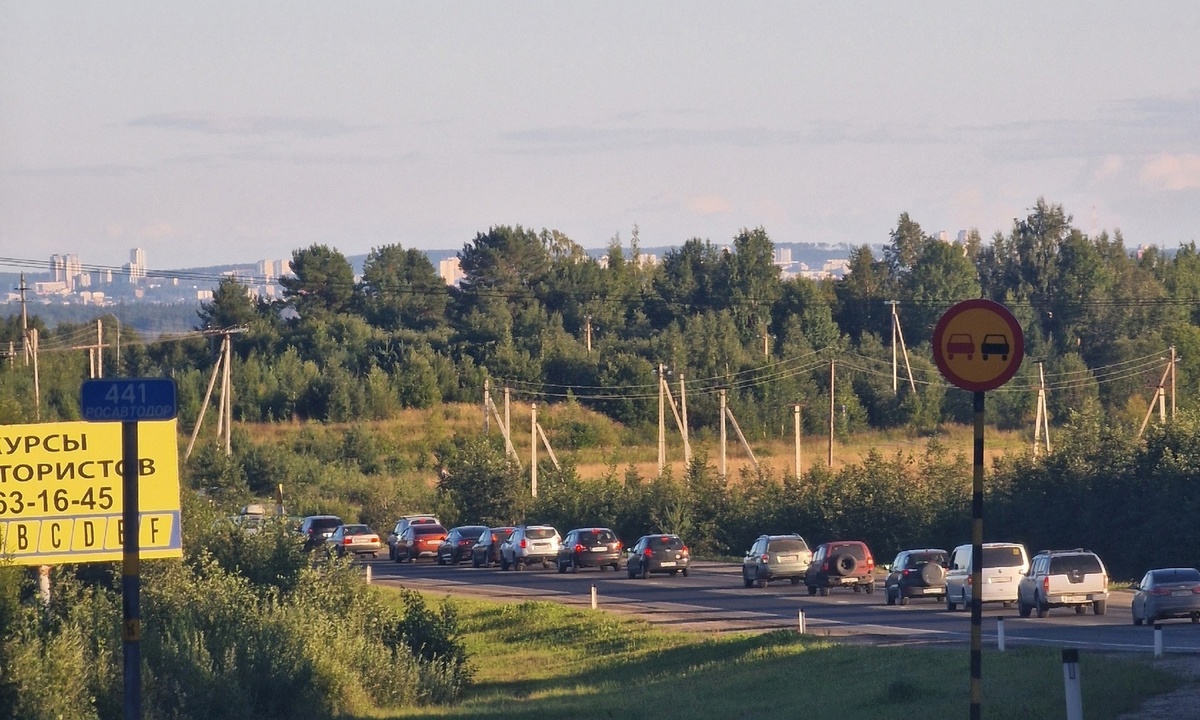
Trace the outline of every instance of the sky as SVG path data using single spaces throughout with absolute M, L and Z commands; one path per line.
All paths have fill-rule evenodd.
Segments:
M 587 248 L 605 247 L 617 234 L 626 245 L 636 225 L 642 247 L 678 245 L 693 237 L 724 245 L 742 228 L 763 227 L 774 242 L 882 244 L 905 211 L 929 233 L 976 228 L 985 236 L 1007 230 L 1041 198 L 1064 206 L 1084 233 L 1121 230 L 1127 244 L 1173 247 L 1200 237 L 1200 2 L 1157 2 L 851 3 L 809 2 L 210 2 L 73 2 L 0 0 L 0 256 L 44 263 L 54 253 L 77 253 L 85 264 L 121 265 L 133 247 L 144 248 L 149 268 L 171 269 L 288 258 L 294 250 L 320 242 L 351 256 L 392 244 L 429 250 L 458 249 L 496 224 L 556 229 Z

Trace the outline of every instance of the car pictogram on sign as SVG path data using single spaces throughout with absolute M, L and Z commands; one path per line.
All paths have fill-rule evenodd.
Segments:
M 1000 355 L 1003 361 L 1007 361 L 1010 350 L 1010 346 L 1006 336 L 999 334 L 987 334 L 984 338 L 980 348 L 983 361 L 988 359 L 990 355 Z
M 975 348 L 973 338 L 968 334 L 952 334 L 947 343 L 947 352 L 948 358 L 953 359 L 956 353 L 966 355 L 968 360 L 972 359 Z

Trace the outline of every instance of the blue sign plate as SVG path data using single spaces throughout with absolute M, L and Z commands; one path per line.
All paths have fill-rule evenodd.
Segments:
M 83 383 L 81 394 L 81 409 L 84 420 L 98 422 L 127 422 L 169 420 L 177 416 L 175 382 L 169 378 L 123 378 L 87 380 Z

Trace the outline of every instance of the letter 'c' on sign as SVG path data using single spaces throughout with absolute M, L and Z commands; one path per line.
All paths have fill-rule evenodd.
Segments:
M 996 389 L 1009 381 L 1020 367 L 1024 353 L 1023 331 L 1016 319 L 1007 308 L 1000 304 L 987 299 L 974 299 L 958 303 L 945 312 L 936 325 L 933 336 L 933 353 L 936 364 L 944 377 L 953 384 L 966 390 L 978 392 Z

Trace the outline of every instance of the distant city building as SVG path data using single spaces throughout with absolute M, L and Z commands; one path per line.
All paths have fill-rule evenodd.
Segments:
M 789 266 L 793 263 L 792 258 L 792 252 L 791 248 L 777 248 L 774 253 L 775 256 L 774 261 L 775 264 L 784 267 Z
M 134 248 L 130 250 L 130 263 L 123 267 L 127 270 L 128 277 L 130 282 L 137 282 L 137 280 L 146 277 L 146 260 L 144 251 L 140 248 Z
M 956 242 L 959 244 L 966 245 L 968 241 L 969 233 L 966 229 L 962 230 L 959 230 L 956 237 Z
M 52 282 L 63 282 L 68 291 L 74 290 L 78 277 L 82 274 L 82 265 L 78 255 L 72 254 L 61 255 L 57 254 L 51 256 L 50 263 Z
M 211 301 L 213 298 L 213 290 L 196 290 L 196 299 L 202 301 Z
M 257 275 L 261 277 L 264 282 L 269 283 L 273 278 L 278 277 L 276 270 L 276 261 L 268 260 L 260 260 L 257 264 Z
M 458 256 L 439 261 L 439 274 L 446 284 L 457 286 L 463 277 Z
M 33 288 L 36 295 L 65 295 L 71 293 L 65 281 L 50 281 L 48 282 L 35 282 Z

